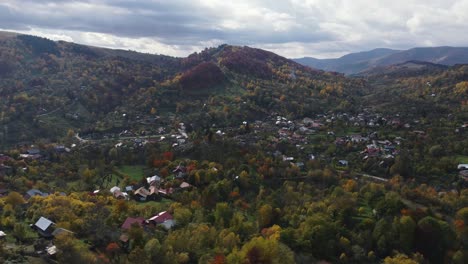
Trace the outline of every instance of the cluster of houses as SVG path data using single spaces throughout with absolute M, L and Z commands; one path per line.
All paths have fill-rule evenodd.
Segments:
M 49 219 L 45 217 L 41 216 L 36 222 L 35 224 L 31 224 L 30 227 L 38 233 L 42 237 L 48 239 L 52 239 L 63 233 L 74 234 L 73 232 L 64 228 L 57 227 L 55 223 Z M 57 252 L 57 248 L 51 241 L 44 249 L 37 252 L 40 255 L 44 255 L 48 257 L 54 258 Z
M 166 230 L 169 230 L 175 226 L 176 222 L 171 214 L 167 211 L 163 211 L 147 219 L 140 217 L 127 217 L 120 227 L 121 229 L 121 234 L 119 239 L 122 243 L 122 246 L 128 246 L 129 237 L 127 233 L 131 228 L 135 226 L 143 228 L 146 230 L 149 228 L 155 228 L 159 226 Z M 73 232 L 64 228 L 57 227 L 53 221 L 45 217 L 41 216 L 35 223 L 30 225 L 31 228 L 37 232 L 39 236 L 50 240 L 62 234 L 67 233 L 73 235 L 75 234 Z M 37 252 L 37 253 L 51 258 L 54 258 L 57 252 L 57 247 L 50 241 L 44 249 Z M 2 239 L 6 236 L 6 232 L 0 231 L 0 239 Z
M 163 211 L 147 219 L 146 219 L 142 217 L 127 217 L 123 224 L 122 223 L 121 228 L 124 232 L 125 231 L 129 230 L 132 226 L 149 227 L 153 227 L 160 226 L 166 229 L 167 230 L 171 229 L 176 223 L 173 217 L 169 212 L 165 211 Z
M 134 185 L 127 186 L 122 189 L 118 186 L 114 186 L 109 190 L 115 198 L 128 200 L 132 198 L 137 201 L 141 202 L 150 201 L 154 201 L 158 200 L 162 197 L 170 198 L 170 195 L 177 191 L 192 188 L 192 185 L 184 181 L 187 175 L 187 170 L 183 165 L 178 165 L 173 171 L 174 175 L 174 179 L 178 180 L 178 182 L 182 182 L 177 186 L 172 186 L 168 188 L 164 187 L 164 179 L 157 175 L 154 175 L 146 178 L 146 184 L 142 185 Z M 99 190 L 95 190 L 92 194 L 94 195 L 100 192 Z

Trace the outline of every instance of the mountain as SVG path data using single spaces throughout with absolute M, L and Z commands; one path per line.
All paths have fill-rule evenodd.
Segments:
M 319 112 L 337 106 L 343 97 L 351 98 L 360 92 L 353 92 L 363 85 L 359 81 L 347 80 L 343 75 L 316 70 L 270 52 L 259 49 L 226 45 L 207 49 L 184 58 L 180 58 L 101 48 L 25 35 L 4 33 L 0 35 L 0 137 L 2 143 L 26 142 L 45 137 L 50 138 L 63 136 L 70 130 L 83 132 L 133 129 L 148 130 L 148 124 L 153 124 L 156 117 L 166 121 L 174 118 L 191 120 L 195 127 L 202 128 L 214 123 L 225 125 L 237 124 L 243 120 L 255 120 L 275 112 L 282 115 L 296 116 Z M 326 101 L 320 99 L 326 97 Z
M 353 53 L 346 55 L 336 59 L 325 59 L 305 58 L 295 59 L 295 61 L 308 66 L 328 71 L 334 71 L 344 73 L 349 75 L 367 71 L 375 67 L 388 66 L 388 65 L 399 64 L 409 61 L 416 61 L 427 62 L 444 65 L 450 65 L 468 63 L 468 48 L 458 47 L 431 47 L 427 48 L 416 48 L 405 50 L 377 49 L 365 52 Z
M 368 69 L 359 73 L 359 76 L 372 77 L 376 77 L 391 76 L 397 78 L 423 75 L 430 74 L 437 74 L 447 70 L 449 66 L 427 62 L 419 61 L 407 61 L 407 62 L 385 66 L 380 66 Z
M 400 52 L 401 51 L 389 49 L 380 48 L 369 51 L 348 54 L 336 59 L 319 59 L 308 57 L 295 59 L 293 60 L 297 62 L 314 68 L 321 69 L 327 71 L 332 71 L 339 72 L 347 74 L 351 74 L 359 72 L 368 68 L 369 62 Z

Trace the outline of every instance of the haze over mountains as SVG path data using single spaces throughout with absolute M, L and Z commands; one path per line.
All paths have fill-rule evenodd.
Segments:
M 382 48 L 361 52 L 348 54 L 336 59 L 319 59 L 308 57 L 293 59 L 297 62 L 311 67 L 328 71 L 334 71 L 350 75 L 362 72 L 367 72 L 373 68 L 403 63 L 409 61 L 420 61 L 453 66 L 451 65 L 468 63 L 468 48 L 464 47 L 429 47 L 427 48 L 414 48 L 406 50 L 397 50 Z

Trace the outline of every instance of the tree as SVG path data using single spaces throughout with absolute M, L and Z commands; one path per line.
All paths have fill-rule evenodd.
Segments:
M 385 258 L 383 263 L 386 264 L 418 264 L 418 262 L 408 257 L 407 255 L 403 254 L 397 254 L 396 256 L 392 257 L 387 257 Z
M 446 229 L 447 224 L 434 218 L 430 216 L 427 216 L 418 221 L 416 231 L 416 249 L 423 254 L 425 258 L 429 259 L 432 263 L 441 263 L 443 262 L 446 250 L 449 248 L 449 243 L 454 241 L 448 241 L 451 231 Z
M 152 262 L 155 263 L 159 260 L 161 251 L 161 245 L 158 239 L 157 238 L 153 238 L 147 241 L 144 247 L 144 251 L 145 253 Z
M 13 208 L 17 206 L 18 205 L 24 204 L 26 202 L 24 199 L 22 195 L 17 192 L 10 192 L 6 198 L 5 200 L 6 204 L 9 204 L 13 206 Z
M 108 256 L 110 256 L 111 259 L 115 259 L 118 255 L 120 252 L 120 248 L 118 244 L 114 242 L 110 242 L 106 247 L 106 252 Z
M 184 226 L 191 222 L 190 221 L 192 217 L 192 213 L 190 209 L 185 208 L 181 206 L 180 207 L 176 207 L 174 210 L 174 219 L 177 225 L 180 226 Z
M 220 227 L 226 227 L 229 223 L 232 217 L 232 211 L 230 207 L 227 203 L 223 202 L 225 203 L 217 203 L 216 206 L 215 213 L 214 211 L 215 223 Z
M 400 155 L 396 157 L 395 162 L 390 168 L 390 172 L 393 176 L 394 175 L 398 174 L 402 176 L 407 177 L 411 176 L 412 171 L 412 167 L 409 155 L 406 152 L 402 151 Z
M 228 255 L 227 259 L 227 263 L 247 263 L 251 264 L 258 263 L 282 263 L 289 264 L 295 263 L 294 258 L 294 253 L 285 245 L 273 239 L 266 239 L 262 237 L 255 237 L 249 241 L 242 247 L 240 251 L 234 251 Z
M 437 158 L 438 157 L 440 157 L 444 155 L 444 148 L 440 145 L 436 145 L 432 146 L 429 150 L 430 155 Z
M 273 215 L 273 209 L 271 205 L 267 204 L 263 205 L 262 205 L 258 211 L 258 222 L 259 228 L 264 228 L 270 226 L 272 221 Z
M 27 237 L 27 233 L 28 227 L 26 224 L 22 223 L 16 223 L 14 224 L 13 235 L 17 241 L 23 242 L 25 241 Z
M 79 264 L 86 263 L 98 263 L 95 255 L 89 251 L 86 245 L 80 241 L 75 239 L 72 235 L 65 232 L 56 236 L 54 242 L 58 250 L 57 255 L 57 260 L 61 263 Z
M 414 239 L 416 224 L 413 219 L 409 216 L 402 216 L 400 219 L 399 224 L 400 222 L 399 229 L 399 240 L 401 248 L 406 252 L 411 252 L 413 247 Z

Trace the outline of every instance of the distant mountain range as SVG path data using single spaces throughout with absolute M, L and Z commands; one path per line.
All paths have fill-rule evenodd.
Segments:
M 348 75 L 357 74 L 363 72 L 368 72 L 375 68 L 404 63 L 408 61 L 414 61 L 427 62 L 436 64 L 447 65 L 463 64 L 468 63 L 468 47 L 430 47 L 428 48 L 414 48 L 407 50 L 397 50 L 381 48 L 363 52 L 353 53 L 334 59 L 319 59 L 308 57 L 293 59 L 298 63 L 318 69 L 343 73 Z

